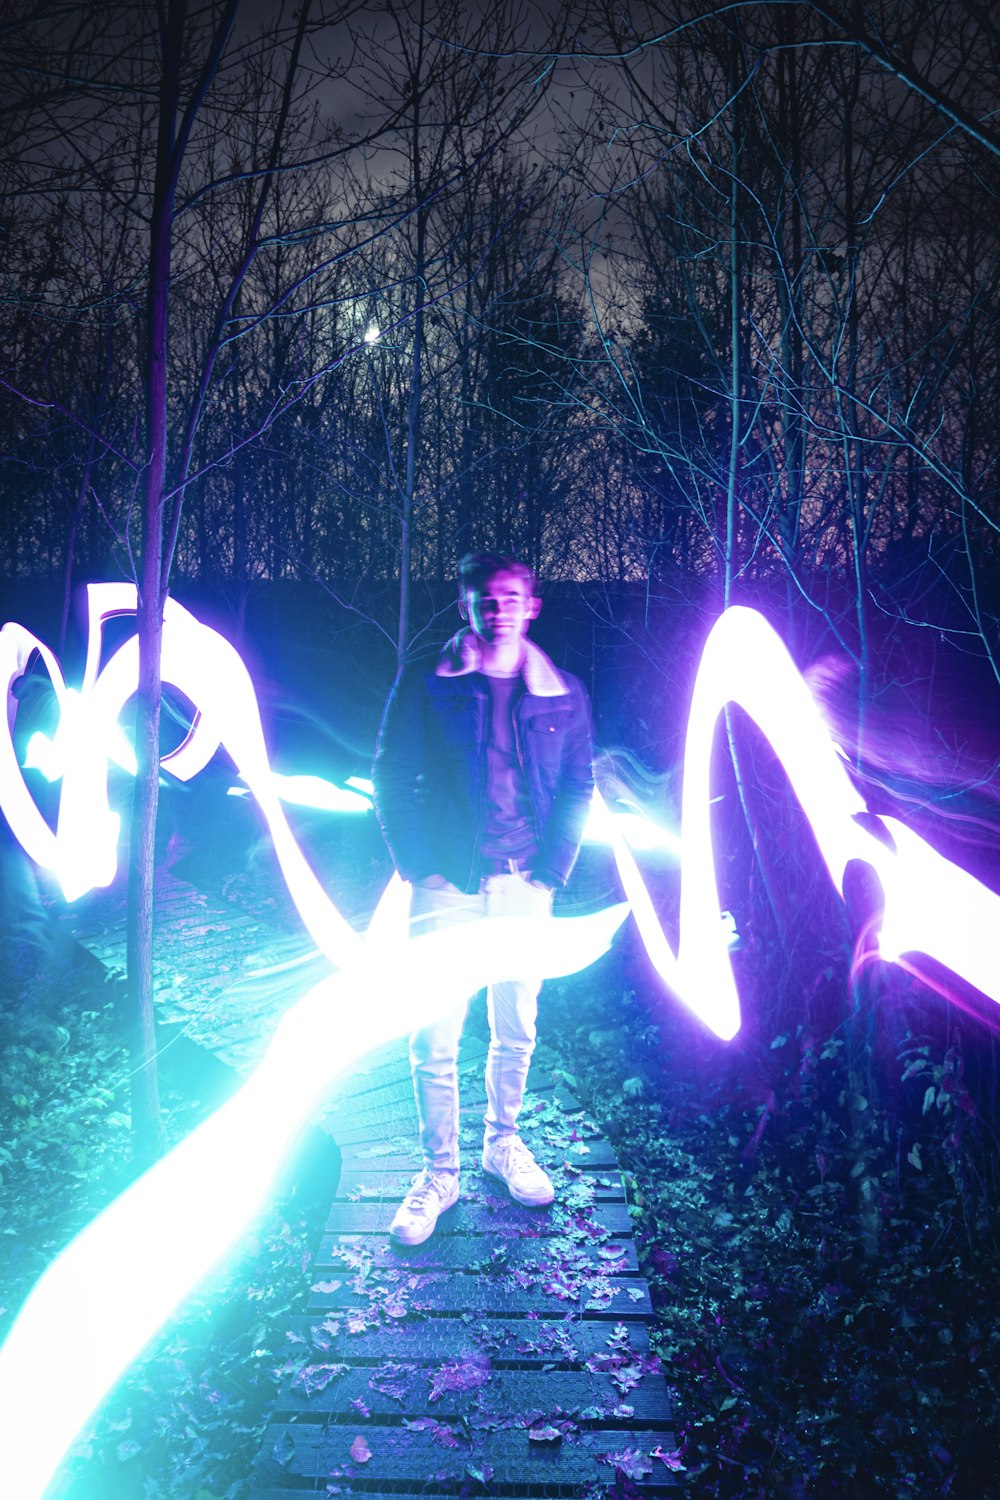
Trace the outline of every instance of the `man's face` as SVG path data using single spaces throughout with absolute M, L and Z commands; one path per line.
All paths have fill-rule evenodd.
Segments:
M 479 588 L 467 591 L 461 603 L 461 611 L 476 636 L 489 645 L 499 645 L 518 640 L 526 634 L 531 621 L 537 617 L 541 606 L 541 600 L 532 594 L 526 580 L 512 572 L 501 571 L 486 579 Z

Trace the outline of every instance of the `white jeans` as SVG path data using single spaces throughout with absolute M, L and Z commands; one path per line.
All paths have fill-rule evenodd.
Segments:
M 410 1035 L 410 1058 L 424 1164 L 430 1171 L 459 1171 L 459 1107 L 457 1061 L 459 1043 L 468 1008 L 467 999 L 450 1016 Z M 491 1036 L 485 1072 L 487 1102 L 485 1140 L 515 1132 L 535 1040 L 539 979 L 525 978 L 490 985 L 486 1002 Z M 521 873 L 504 873 L 484 878 L 478 893 L 467 894 L 451 888 L 441 889 L 415 883 L 411 903 L 411 925 L 414 936 L 468 920 L 508 916 L 550 916 L 553 893 L 530 883 Z

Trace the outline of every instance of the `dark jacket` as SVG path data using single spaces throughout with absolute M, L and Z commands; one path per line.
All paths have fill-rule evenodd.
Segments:
M 475 891 L 479 884 L 479 847 L 484 825 L 490 697 L 479 671 L 478 642 L 470 630 L 462 630 L 451 641 L 435 667 L 418 666 L 404 669 L 394 684 L 384 711 L 373 770 L 376 809 L 383 834 L 400 876 L 412 882 L 437 873 L 464 891 Z M 528 640 L 521 676 L 525 687 L 514 708 L 515 741 L 533 812 L 538 851 L 531 870 L 532 877 L 554 886 L 563 886 L 573 866 L 591 802 L 593 783 L 589 703 L 584 688 L 577 678 L 560 672 L 537 646 Z

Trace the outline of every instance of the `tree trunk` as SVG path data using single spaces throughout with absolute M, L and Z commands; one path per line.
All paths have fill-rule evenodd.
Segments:
M 860 343 L 857 281 L 861 257 L 855 198 L 855 146 L 854 113 L 860 90 L 860 60 L 853 57 L 850 83 L 845 95 L 844 162 L 844 204 L 848 270 L 847 339 L 847 363 L 841 383 L 841 425 L 855 593 L 855 614 L 858 636 L 858 749 L 860 754 L 864 739 L 870 671 L 870 647 L 868 631 L 867 528 L 867 482 L 860 428 L 860 411 L 857 399 L 858 364 Z
M 729 268 L 730 318 L 730 439 L 727 477 L 723 580 L 723 603 L 727 609 L 732 602 L 732 587 L 737 565 L 736 553 L 738 530 L 738 484 L 740 456 L 741 397 L 742 371 L 740 323 L 742 282 L 740 207 L 738 190 L 741 141 L 739 94 L 739 37 L 733 32 L 728 43 L 729 85 L 733 113 L 732 128 L 730 218 L 730 263 Z
M 426 252 L 427 210 L 421 206 L 416 213 L 416 238 L 414 276 L 416 302 L 413 324 L 413 340 L 407 413 L 405 472 L 402 502 L 400 544 L 400 581 L 397 654 L 400 665 L 405 663 L 409 651 L 411 578 L 413 559 L 413 531 L 422 391 L 424 322 L 424 306 L 426 298 Z M 414 200 L 420 204 L 423 190 L 421 159 L 419 96 L 414 86 L 411 165 Z
M 139 678 L 135 717 L 135 748 L 137 767 L 131 821 L 127 918 L 128 1032 L 131 1057 L 131 1101 L 134 1150 L 139 1161 L 149 1161 L 162 1152 L 164 1141 L 159 1098 L 153 1006 L 153 882 L 159 775 L 159 739 L 163 606 L 163 513 L 167 466 L 167 372 L 168 316 L 174 186 L 176 177 L 175 140 L 185 3 L 177 0 L 168 9 L 163 35 L 163 62 L 160 87 L 156 166 L 151 216 L 146 348 L 147 456 L 143 498 L 143 530 L 137 619 Z
M 802 336 L 801 329 L 802 216 L 801 195 L 802 167 L 802 136 L 798 65 L 793 40 L 792 19 L 784 10 L 777 17 L 778 31 L 783 50 L 779 53 L 777 73 L 779 123 L 779 136 L 786 177 L 782 223 L 782 261 L 776 280 L 781 316 L 781 339 L 783 374 L 781 393 L 781 422 L 784 452 L 785 495 L 780 514 L 781 537 L 786 559 L 786 629 L 790 646 L 795 636 L 797 590 L 792 575 L 798 564 L 799 532 L 804 495 L 805 461 Z

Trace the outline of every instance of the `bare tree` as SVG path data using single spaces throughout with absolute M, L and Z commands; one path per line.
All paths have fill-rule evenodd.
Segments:
M 187 492 L 215 467 L 231 463 L 350 351 L 325 349 L 318 366 L 301 367 L 285 387 L 268 386 L 261 401 L 209 452 L 204 445 L 208 416 L 229 372 L 231 353 L 270 321 L 307 319 L 327 268 L 346 254 L 342 226 L 308 193 L 299 203 L 275 192 L 279 179 L 326 172 L 344 148 L 306 114 L 301 59 L 317 28 L 341 23 L 350 8 L 313 20 L 307 3 L 288 25 L 280 18 L 266 31 L 239 30 L 238 0 L 226 0 L 192 16 L 182 0 L 162 8 L 108 7 L 92 14 L 24 19 L 13 30 L 12 63 L 20 83 L 26 157 L 16 193 L 26 202 L 45 192 L 85 207 L 99 191 L 109 194 L 121 217 L 128 276 L 116 299 L 142 307 L 133 359 L 146 403 L 135 421 L 133 450 L 119 453 L 135 484 L 127 487 L 120 535 L 127 556 L 136 558 L 140 676 L 134 737 L 138 764 L 130 844 L 128 943 L 130 1026 L 134 1041 L 133 1115 L 140 1155 L 160 1147 L 152 1005 L 152 885 L 159 770 L 160 654 L 163 612 Z M 232 123 L 241 119 L 251 59 L 263 101 L 248 139 Z M 59 58 L 52 88 L 34 89 L 38 55 Z M 312 245 L 308 259 L 289 262 L 282 253 L 289 239 Z M 89 424 L 78 403 L 67 403 L 64 418 L 86 432 Z M 98 434 L 103 453 L 120 451 L 107 431 Z M 18 390 L 19 398 L 31 404 L 31 390 Z
M 392 4 L 354 32 L 355 84 L 385 127 L 355 180 L 355 213 L 391 216 L 395 227 L 380 242 L 367 288 L 358 288 L 359 303 L 367 296 L 372 392 L 384 435 L 379 487 L 398 539 L 399 603 L 395 644 L 400 661 L 409 653 L 413 632 L 412 586 L 433 554 L 439 570 L 445 535 L 470 536 L 469 485 L 473 468 L 489 441 L 474 411 L 474 332 L 478 310 L 504 277 L 500 268 L 525 217 L 514 156 L 530 151 L 529 130 L 545 92 L 536 60 L 525 47 L 526 19 L 514 6 L 474 18 L 453 1 L 415 0 L 407 5 Z M 453 421 L 462 437 L 456 470 L 465 477 L 455 490 L 450 476 L 456 466 L 448 431 Z M 457 526 L 443 524 L 451 495 L 459 506 Z M 510 202 L 489 198 L 498 183 L 515 192 Z
M 687 564 L 719 566 L 723 598 L 784 570 L 790 602 L 804 599 L 864 667 L 889 537 L 900 534 L 899 493 L 905 475 L 910 533 L 947 540 L 958 510 L 984 543 L 994 534 L 995 502 L 981 479 L 993 466 L 983 451 L 963 474 L 955 439 L 961 430 L 955 360 L 927 361 L 948 336 L 977 339 L 976 370 L 993 391 L 988 329 L 996 328 L 990 205 L 995 200 L 994 165 L 975 132 L 942 128 L 939 98 L 959 94 L 985 112 L 990 98 L 974 62 L 987 22 L 971 6 L 927 7 L 917 1 L 882 27 L 900 68 L 877 67 L 861 45 L 837 46 L 828 21 L 760 3 L 723 11 L 631 9 L 627 27 L 612 7 L 604 9 L 577 64 L 595 99 L 589 180 L 605 206 L 578 261 L 595 312 L 587 378 L 594 412 L 626 456 L 622 473 L 634 482 L 637 524 L 646 527 L 651 489 L 668 499 L 668 512 L 647 536 L 647 551 L 659 558 L 681 537 Z M 951 226 L 971 247 L 955 263 L 983 274 L 946 308 L 917 301 L 944 201 L 952 204 Z M 934 76 L 936 96 L 930 104 L 903 77 L 922 56 Z M 970 628 L 990 636 L 971 575 L 962 589 Z

